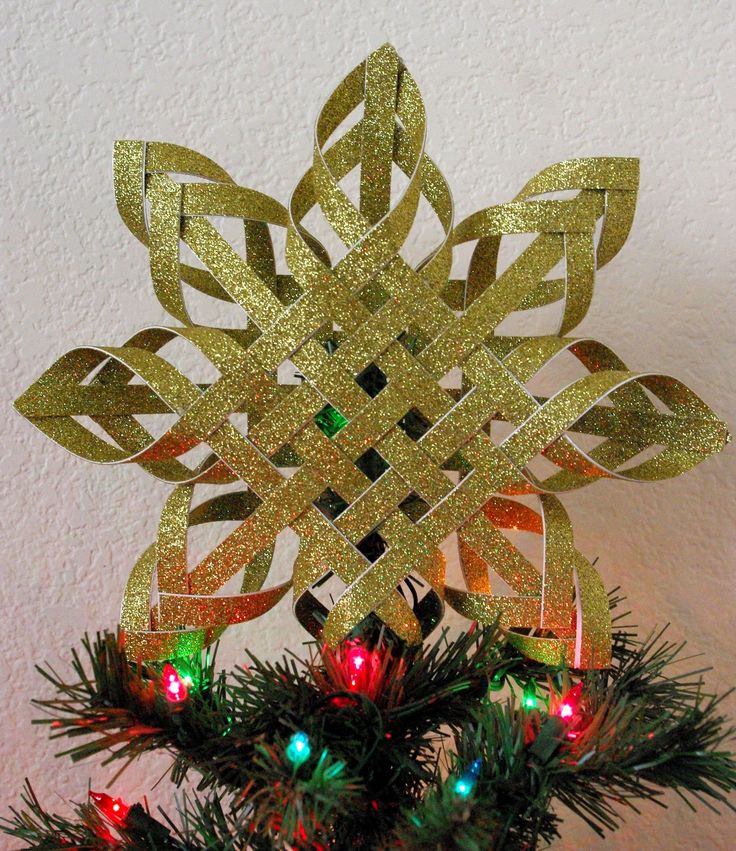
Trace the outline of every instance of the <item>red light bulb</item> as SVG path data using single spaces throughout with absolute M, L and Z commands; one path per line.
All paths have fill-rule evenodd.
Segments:
M 335 651 L 324 645 L 321 652 L 324 669 L 317 672 L 320 687 L 331 699 L 332 704 L 340 708 L 359 705 L 354 699 L 345 692 L 364 696 L 374 702 L 386 691 L 396 687 L 391 682 L 402 677 L 404 672 L 404 660 L 400 657 L 394 657 L 388 648 L 383 647 L 373 648 L 370 643 L 364 643 L 358 639 L 343 641 Z
M 163 670 L 162 681 L 163 688 L 167 698 L 172 703 L 180 703 L 186 700 L 188 696 L 188 690 L 186 684 L 177 671 L 171 663 L 166 663 Z
M 347 658 L 350 667 L 355 673 L 359 673 L 368 660 L 369 656 L 368 652 L 363 647 L 353 647 L 348 651 Z
M 124 826 L 131 807 L 119 798 L 113 798 L 107 794 L 90 791 L 89 795 L 97 808 L 104 816 L 114 823 L 120 826 Z
M 570 720 L 577 711 L 582 694 L 582 683 L 578 683 L 577 685 L 570 689 L 564 699 L 560 704 L 556 713 L 561 719 Z
M 351 647 L 346 654 L 347 671 L 350 689 L 361 691 L 370 676 L 370 664 L 371 654 L 363 647 L 359 645 Z

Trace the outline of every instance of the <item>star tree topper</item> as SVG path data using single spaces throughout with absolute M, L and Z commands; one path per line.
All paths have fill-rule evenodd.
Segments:
M 354 69 L 331 94 L 316 123 L 313 164 L 297 184 L 287 208 L 265 194 L 237 185 L 223 169 L 199 153 L 171 144 L 124 140 L 115 145 L 114 177 L 117 205 L 127 227 L 148 248 L 154 292 L 177 325 L 145 328 L 120 347 L 85 346 L 62 356 L 17 400 L 16 408 L 46 435 L 77 455 L 102 464 L 136 463 L 148 473 L 175 486 L 163 509 L 157 539 L 135 564 L 125 591 L 120 625 L 131 653 L 160 659 L 198 650 L 232 624 L 259 617 L 292 589 L 296 616 L 313 633 L 334 646 L 372 612 L 406 641 L 418 642 L 439 620 L 444 602 L 471 620 L 499 622 L 519 648 L 533 658 L 583 667 L 603 667 L 610 662 L 610 620 L 606 593 L 594 568 L 578 551 L 559 494 L 605 477 L 649 482 L 682 473 L 721 449 L 729 437 L 722 421 L 679 381 L 660 374 L 631 372 L 609 348 L 588 338 L 570 336 L 591 303 L 594 273 L 620 251 L 632 224 L 638 181 L 638 161 L 619 158 L 576 159 L 555 164 L 533 177 L 512 202 L 480 210 L 454 226 L 450 187 L 424 149 L 425 113 L 417 85 L 392 47 L 386 44 Z M 496 329 L 506 316 L 560 302 L 561 321 L 554 333 L 525 337 L 500 335 Z M 421 200 L 433 211 L 443 236 L 427 258 L 415 265 L 401 256 Z M 189 289 L 242 307 L 244 320 L 238 329 L 199 325 L 188 304 Z M 179 338 L 206 358 L 219 376 L 208 384 L 192 380 L 165 357 L 166 345 Z M 236 527 L 192 569 L 187 564 L 187 532 L 196 524 L 234 522 Z M 547 397 L 532 393 L 528 385 L 556 359 L 573 357 L 582 375 Z M 267 587 L 277 536 L 288 527 L 300 538 L 289 581 Z M 346 248 L 334 259 L 303 223 L 317 209 Z M 463 578 L 461 588 L 446 582 L 442 543 L 456 535 Z M 534 235 L 526 248 L 502 272 L 497 269 L 502 238 L 514 234 Z M 535 564 L 512 542 L 511 529 L 541 535 L 541 564 Z M 215 225 L 223 216 L 242 222 L 245 249 L 240 253 Z M 289 275 L 277 273 L 272 240 L 273 231 L 284 228 Z M 451 278 L 453 248 L 473 244 L 465 277 Z M 359 202 L 354 205 L 343 180 L 359 168 Z M 285 362 L 299 370 L 300 383 L 278 380 Z M 327 580 L 339 586 L 336 599 L 319 599 Z M 166 422 L 155 436 L 138 418 Z M 182 242 L 201 264 L 182 263 Z M 221 490 L 203 501 L 193 495 L 214 487 Z M 239 587 L 222 594 L 223 586 L 239 574 Z M 362 115 L 351 127 L 346 119 L 362 105 Z M 551 472 L 533 472 L 541 456 Z M 199 446 L 207 449 L 204 459 L 190 461 Z M 420 601 L 413 576 L 428 591 Z M 564 200 L 536 196 L 568 191 Z

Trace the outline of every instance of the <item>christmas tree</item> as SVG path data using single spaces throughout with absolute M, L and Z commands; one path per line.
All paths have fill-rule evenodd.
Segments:
M 51 813 L 28 786 L 2 828 L 29 848 L 240 849 L 294 848 L 533 849 L 560 836 L 560 805 L 578 814 L 600 835 L 617 827 L 625 815 L 669 788 L 705 806 L 725 805 L 736 783 L 736 761 L 724 747 L 734 730 L 702 683 L 702 670 L 673 674 L 683 649 L 658 632 L 640 638 L 590 562 L 577 550 L 560 494 L 605 478 L 652 481 L 683 473 L 721 449 L 729 438 L 724 424 L 690 389 L 666 375 L 630 372 L 609 347 L 570 335 L 591 303 L 594 272 L 619 252 L 632 224 L 638 181 L 637 161 L 618 158 L 570 159 L 533 177 L 512 202 L 478 211 L 455 226 L 449 186 L 424 149 L 424 109 L 417 85 L 392 47 L 384 46 L 355 68 L 332 93 L 317 121 L 313 164 L 295 187 L 288 209 L 267 195 L 239 186 L 212 160 L 176 145 L 125 141 L 115 145 L 115 196 L 125 225 L 148 247 L 154 291 L 179 326 L 145 328 L 122 346 L 77 348 L 57 361 L 17 401 L 16 408 L 45 434 L 79 456 L 102 463 L 131 463 L 175 486 L 162 512 L 158 537 L 134 566 L 125 590 L 119 630 L 84 639 L 67 674 L 39 666 L 53 694 L 35 702 L 74 761 L 104 752 L 122 767 L 156 749 L 172 754 L 171 782 L 196 781 L 173 815 L 96 790 L 71 815 Z M 260 617 L 291 591 L 296 618 L 314 639 L 305 654 L 258 660 L 227 674 L 215 666 L 216 641 L 227 627 Z M 563 315 L 555 332 L 539 336 L 504 336 L 496 329 L 507 315 L 561 302 Z M 197 324 L 182 285 L 243 308 L 244 325 L 233 329 Z M 402 253 L 422 202 L 434 213 L 443 237 L 424 260 L 411 264 Z M 208 383 L 188 377 L 161 352 L 178 338 L 206 357 L 220 377 Z M 196 567 L 188 567 L 187 532 L 210 522 L 236 525 Z M 300 538 L 290 580 L 266 587 L 281 533 L 289 528 Z M 585 373 L 547 395 L 530 388 L 539 375 L 566 358 Z M 344 245 L 337 260 L 304 222 L 317 209 Z M 471 622 L 466 632 L 432 637 L 447 604 Z M 519 233 L 534 237 L 518 257 L 499 271 L 501 239 Z M 212 221 L 226 218 L 242 223 L 245 249 L 241 256 Z M 277 272 L 271 231 L 285 228 L 288 275 Z M 466 276 L 452 278 L 453 249 L 473 244 Z M 535 564 L 515 533 L 540 538 L 543 558 Z M 455 585 L 444 553 L 456 541 L 462 585 Z M 355 204 L 345 186 L 352 172 L 360 177 Z M 147 429 L 150 415 L 168 422 L 156 435 Z M 202 265 L 181 262 L 182 242 Z

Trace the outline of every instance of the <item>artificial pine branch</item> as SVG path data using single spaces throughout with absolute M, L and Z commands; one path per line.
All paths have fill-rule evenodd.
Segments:
M 364 796 L 350 801 L 353 817 L 340 820 L 346 836 L 364 837 L 367 844 L 390 831 L 401 808 L 413 801 L 436 775 L 435 744 L 442 727 L 456 728 L 469 718 L 485 692 L 500 645 L 495 628 L 480 629 L 449 643 L 445 635 L 431 648 L 410 648 L 387 636 L 371 624 L 363 640 L 381 645 L 387 665 L 374 701 L 347 691 L 345 682 L 330 681 L 330 651 L 315 651 L 305 663 L 290 655 L 274 663 L 251 658 L 247 666 L 226 680 L 215 673 L 212 659 L 195 657 L 181 661 L 201 687 L 192 691 L 184 705 L 172 707 L 162 692 L 160 665 L 129 664 L 116 636 L 109 634 L 83 640 L 83 653 L 73 652 L 71 682 L 48 667 L 40 670 L 57 691 L 56 697 L 35 702 L 52 716 L 39 722 L 51 725 L 53 738 L 70 738 L 72 746 L 63 752 L 77 761 L 105 750 L 108 762 L 123 760 L 125 765 L 150 750 L 165 749 L 174 755 L 170 776 L 179 785 L 192 767 L 201 774 L 198 788 L 236 794 L 247 788 L 255 795 L 282 781 L 277 770 L 255 771 L 265 750 L 283 742 L 298 729 L 306 729 L 314 746 L 346 761 L 358 774 Z M 393 685 L 398 689 L 394 700 L 383 700 Z M 330 798 L 337 801 L 342 793 L 335 787 Z
M 508 851 L 534 848 L 540 839 L 547 841 L 557 837 L 558 818 L 549 809 L 551 795 L 544 772 L 537 772 L 529 758 L 524 720 L 510 701 L 502 705 L 489 701 L 478 715 L 476 724 L 469 725 L 457 739 L 458 751 L 448 778 L 429 790 L 419 805 L 407 813 L 395 832 L 399 847 L 415 851 L 430 849 L 441 851 L 477 851 L 502 848 Z M 480 773 L 469 796 L 459 795 L 456 787 L 463 771 L 477 759 L 482 761 Z
M 674 676 L 673 666 L 685 660 L 682 646 L 667 642 L 660 631 L 642 642 L 620 623 L 614 636 L 614 665 L 603 671 L 575 672 L 531 662 L 502 641 L 494 628 L 475 629 L 450 642 L 445 634 L 431 647 L 408 647 L 369 618 L 360 631 L 334 651 L 314 647 L 304 662 L 290 654 L 273 663 L 256 660 L 229 676 L 215 673 L 214 660 L 206 656 L 174 660 L 192 684 L 187 700 L 172 704 L 166 697 L 161 665 L 129 662 L 115 634 L 99 635 L 72 655 L 72 682 L 49 668 L 40 669 L 57 694 L 36 704 L 46 710 L 53 737 L 69 739 L 68 755 L 77 760 L 107 750 L 108 760 L 125 764 L 150 750 L 165 749 L 173 755 L 171 777 L 180 784 L 193 768 L 207 797 L 186 799 L 175 817 L 159 822 L 138 806 L 130 809 L 130 823 L 112 824 L 122 849 L 278 848 L 317 849 L 531 849 L 560 835 L 554 804 L 565 804 L 600 834 L 619 826 L 626 808 L 635 811 L 639 802 L 657 802 L 664 788 L 707 806 L 730 806 L 726 796 L 736 787 L 736 762 L 723 747 L 734 731 L 721 714 L 721 699 L 704 693 L 701 669 Z M 99 848 L 106 825 L 90 805 L 79 806 L 69 820 L 46 813 L 28 788 L 22 812 L 15 811 L 2 829 L 40 849 L 53 848 L 61 835 L 80 848 Z M 522 702 L 495 692 L 506 683 L 513 688 L 535 686 Z M 297 736 L 310 745 L 302 760 L 291 759 L 288 745 Z M 455 744 L 449 757 L 437 749 L 450 735 Z M 575 704 L 567 720 L 560 708 Z
M 720 713 L 721 698 L 704 694 L 700 670 L 673 677 L 669 670 L 681 660 L 684 646 L 663 641 L 661 631 L 639 644 L 630 633 L 619 633 L 614 643 L 614 666 L 606 671 L 588 671 L 581 677 L 584 724 L 565 723 L 555 712 L 572 686 L 570 672 L 539 667 L 546 674 L 549 705 L 543 711 L 518 709 L 512 700 L 504 705 L 484 701 L 473 724 L 466 726 L 456 740 L 456 756 L 449 779 L 430 790 L 419 807 L 407 812 L 397 835 L 406 848 L 464 849 L 487 848 L 501 849 L 534 848 L 539 840 L 550 841 L 558 836 L 558 821 L 550 815 L 552 804 L 561 803 L 584 819 L 599 835 L 620 826 L 626 808 L 638 813 L 637 802 L 650 801 L 661 804 L 662 790 L 670 788 L 715 810 L 714 804 L 734 808 L 725 796 L 736 788 L 736 760 L 722 746 L 734 736 L 734 728 Z M 478 758 L 481 767 L 468 800 L 457 795 L 455 785 L 464 768 Z M 508 674 L 523 681 L 531 663 L 522 662 Z M 476 844 L 483 835 L 487 838 L 485 846 Z
M 240 789 L 248 779 L 232 760 L 245 767 L 255 755 L 255 748 L 263 736 L 284 737 L 301 728 L 309 717 L 340 716 L 338 735 L 333 736 L 326 726 L 327 743 L 343 755 L 355 757 L 366 737 L 365 713 L 355 707 L 348 714 L 331 702 L 331 693 L 341 689 L 328 686 L 319 674 L 324 662 L 318 651 L 305 663 L 288 654 L 275 664 L 251 657 L 248 666 L 227 678 L 215 674 L 212 659 L 195 656 L 182 661 L 203 687 L 192 691 L 186 705 L 172 709 L 160 687 L 161 665 L 129 663 L 116 636 L 109 633 L 82 641 L 86 661 L 74 650 L 72 666 L 76 679 L 71 683 L 48 667 L 38 669 L 57 691 L 57 697 L 33 702 L 51 716 L 34 722 L 52 726 L 52 738 L 70 738 L 76 743 L 63 753 L 76 760 L 109 750 L 108 760 L 135 759 L 148 750 L 166 749 L 176 753 L 173 780 L 181 782 L 189 768 L 198 767 L 205 779 L 204 786 L 222 783 Z M 466 720 L 474 705 L 484 695 L 500 642 L 494 628 L 484 628 L 448 643 L 445 635 L 430 648 L 402 646 L 396 655 L 403 660 L 402 701 L 381 713 L 381 726 L 395 728 L 403 741 L 414 736 L 419 747 L 425 733 Z
M 27 781 L 21 796 L 23 808 L 19 810 L 11 807 L 11 818 L 4 821 L 0 826 L 3 832 L 25 842 L 24 848 L 45 851 L 98 851 L 114 848 L 123 851 L 198 851 L 207 847 L 179 843 L 166 827 L 148 814 L 140 804 L 133 805 L 127 814 L 125 825 L 109 822 L 90 804 L 78 804 L 74 806 L 73 817 L 68 817 L 46 811 L 38 799 L 30 783 Z
M 248 802 L 249 825 L 250 837 L 271 837 L 278 847 L 290 845 L 296 848 L 313 848 L 330 842 L 332 830 L 331 826 L 339 819 L 345 819 L 358 802 L 358 798 L 364 790 L 358 778 L 347 776 L 344 762 L 334 759 L 325 748 L 317 758 L 302 765 L 292 765 L 284 758 L 285 742 L 271 746 L 261 745 L 254 761 L 251 781 L 241 794 L 240 800 Z

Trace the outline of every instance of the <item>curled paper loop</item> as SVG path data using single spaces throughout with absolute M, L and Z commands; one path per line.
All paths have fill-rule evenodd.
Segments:
M 162 513 L 157 543 L 146 550 L 131 572 L 125 592 L 120 624 L 131 657 L 139 655 L 154 658 L 165 658 L 197 652 L 220 636 L 226 625 L 249 620 L 270 610 L 289 590 L 291 582 L 262 590 L 273 558 L 273 546 L 258 553 L 246 564 L 239 595 L 217 596 L 204 593 L 192 593 L 187 570 L 187 533 L 190 527 L 207 523 L 241 521 L 252 514 L 259 502 L 252 491 L 232 491 L 210 499 L 191 509 L 194 486 L 178 486 L 170 496 Z M 152 585 L 156 590 L 157 601 L 151 611 L 150 604 Z
M 575 549 L 570 521 L 559 500 L 550 494 L 538 496 L 541 514 L 517 501 L 501 497 L 493 497 L 470 522 L 466 523 L 458 534 L 459 555 L 468 591 L 447 586 L 446 603 L 469 619 L 487 623 L 498 619 L 509 640 L 529 656 L 550 665 L 564 663 L 573 667 L 597 667 L 608 663 L 611 651 L 611 638 L 607 620 L 608 599 L 602 582 L 590 563 Z M 544 548 L 541 574 L 501 533 L 502 529 L 529 532 L 543 536 Z M 511 595 L 493 595 L 489 577 L 488 564 L 493 564 L 494 572 L 515 593 Z
M 420 642 L 441 616 L 444 602 L 472 621 L 499 621 L 513 643 L 533 658 L 582 668 L 607 666 L 611 650 L 609 605 L 601 579 L 575 546 L 571 525 L 558 496 L 603 478 L 649 482 L 681 474 L 720 450 L 729 437 L 725 426 L 701 399 L 673 377 L 630 370 L 609 348 L 591 339 L 569 336 L 591 305 L 595 272 L 619 252 L 633 223 L 639 164 L 630 158 L 576 159 L 554 164 L 530 180 L 512 202 L 479 210 L 455 225 L 449 185 L 425 151 L 426 117 L 418 86 L 392 47 L 385 45 L 356 67 L 329 97 L 316 123 L 312 164 L 296 185 L 287 207 L 256 190 L 240 186 L 215 162 L 177 145 L 136 141 L 117 142 L 114 162 L 115 196 L 124 223 L 147 248 L 154 292 L 179 327 L 144 329 L 120 347 L 86 346 L 59 358 L 17 401 L 16 408 L 50 438 L 81 457 L 104 464 L 134 463 L 175 487 L 162 513 L 158 536 L 133 568 L 124 596 L 121 623 L 128 646 L 141 657 L 163 658 L 204 647 L 230 625 L 262 616 L 292 589 L 295 615 L 310 632 L 334 646 L 372 613 L 408 642 Z M 560 302 L 561 322 L 552 333 L 524 337 L 499 334 L 499 325 L 511 315 Z M 198 325 L 191 291 L 241 307 L 244 321 L 238 329 Z M 289 580 L 268 585 L 277 538 L 288 529 L 300 538 Z M 187 541 L 191 527 L 224 522 L 225 534 L 206 556 L 190 566 Z M 407 259 L 423 208 L 439 227 L 438 240 L 420 263 Z M 205 362 L 211 378 L 197 381 L 168 354 L 178 342 Z M 521 233 L 529 242 L 517 258 L 499 270 L 502 240 Z M 447 578 L 446 542 L 456 537 L 464 586 Z M 567 362 L 578 372 L 545 396 L 535 387 Z M 453 250 L 471 245 L 466 276 L 451 278 Z M 289 274 L 279 272 L 272 238 L 283 229 Z M 218 227 L 228 218 L 242 225 L 243 252 Z M 541 560 L 531 560 L 516 533 L 541 539 Z M 231 486 L 236 481 L 245 487 L 197 502 L 201 488 Z M 334 238 L 320 240 L 305 226 L 321 216 Z M 202 265 L 183 263 L 182 244 Z M 359 180 L 356 196 L 347 189 L 353 172 Z M 156 432 L 148 424 L 152 418 L 165 421 Z

